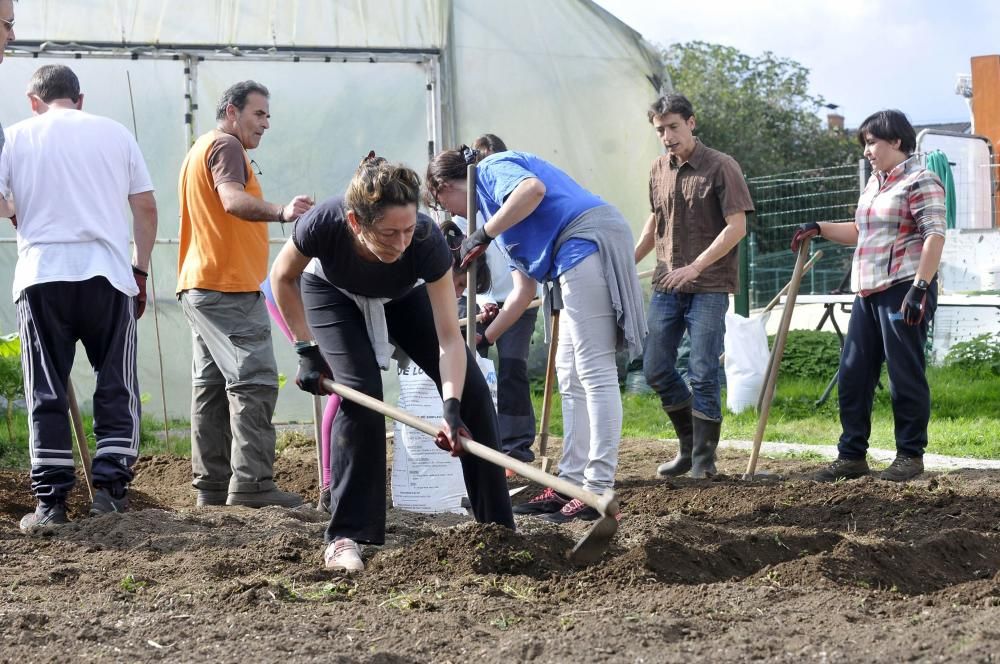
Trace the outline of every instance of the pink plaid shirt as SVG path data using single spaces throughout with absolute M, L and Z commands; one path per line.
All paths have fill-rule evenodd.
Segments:
M 945 235 L 945 196 L 943 187 L 938 177 L 920 165 L 918 157 L 912 156 L 887 173 L 877 172 L 872 175 L 860 197 L 854 221 L 859 233 L 857 247 L 853 257 L 852 289 L 863 296 L 884 290 L 897 283 L 915 277 L 925 239 L 932 235 Z

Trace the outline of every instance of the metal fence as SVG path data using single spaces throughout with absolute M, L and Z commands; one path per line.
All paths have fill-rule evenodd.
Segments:
M 858 198 L 870 174 L 865 160 L 856 164 L 821 168 L 747 179 L 757 212 L 749 220 L 747 248 L 749 308 L 763 307 L 790 279 L 795 259 L 788 246 L 797 225 L 808 221 L 847 222 L 853 220 Z M 963 231 L 994 229 L 999 225 L 998 213 L 1000 181 L 1000 161 L 989 151 L 974 159 L 956 148 L 946 144 L 954 191 L 948 206 L 951 212 L 948 227 Z M 849 273 L 854 249 L 818 238 L 812 244 L 813 251 L 822 249 L 824 256 L 802 282 L 801 293 L 824 294 L 849 289 Z M 948 283 L 942 285 L 950 291 L 959 292 L 1000 287 L 982 276 L 970 277 L 982 265 L 1000 265 L 1000 260 L 978 255 L 990 249 L 966 247 L 957 235 L 955 249 L 967 264 L 957 271 L 963 274 L 942 275 Z M 940 142 L 946 139 L 961 140 L 963 145 L 975 144 L 975 136 L 934 136 Z
M 809 221 L 843 222 L 852 220 L 859 196 L 859 184 L 864 176 L 857 165 L 844 165 L 778 174 L 747 179 L 756 210 L 749 220 L 747 248 L 750 308 L 762 307 L 789 281 L 794 263 L 794 256 L 788 247 L 796 226 Z M 835 244 L 819 238 L 813 244 L 813 250 L 823 249 L 824 255 L 803 281 L 802 292 L 828 293 L 841 287 L 849 272 L 853 248 Z

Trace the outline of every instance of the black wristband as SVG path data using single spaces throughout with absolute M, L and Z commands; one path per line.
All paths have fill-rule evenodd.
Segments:
M 144 277 L 149 277 L 148 272 L 142 270 L 136 266 L 132 264 L 132 269 L 134 273 L 140 275 Z
M 928 282 L 922 279 L 918 279 L 913 283 L 913 287 L 922 290 L 927 290 L 929 286 Z
M 443 416 L 446 422 L 453 418 L 460 418 L 460 413 L 461 403 L 459 399 L 453 397 L 443 401 Z

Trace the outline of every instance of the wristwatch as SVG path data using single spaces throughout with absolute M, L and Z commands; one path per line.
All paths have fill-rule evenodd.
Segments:
M 914 287 L 915 287 L 921 290 L 927 290 L 929 286 L 928 282 L 926 280 L 920 279 L 914 282 Z

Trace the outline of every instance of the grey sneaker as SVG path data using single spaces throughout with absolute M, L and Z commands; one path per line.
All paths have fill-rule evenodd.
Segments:
M 856 479 L 868 475 L 870 471 L 866 458 L 858 459 L 852 459 L 838 458 L 831 463 L 828 467 L 814 474 L 811 479 L 820 482 L 833 482 L 845 479 Z
M 198 507 L 213 506 L 224 506 L 227 504 L 228 490 L 205 490 L 199 489 L 197 492 L 196 504 Z
M 90 516 L 99 516 L 104 514 L 125 512 L 128 507 L 128 501 L 127 494 L 123 494 L 121 498 L 115 498 L 107 488 L 95 488 L 93 501 L 89 513 Z
M 26 515 L 20 521 L 19 528 L 24 533 L 29 535 L 36 534 L 61 524 L 65 524 L 69 522 L 66 513 L 66 507 L 64 503 L 57 503 L 48 507 L 39 501 L 34 512 Z
M 283 491 L 275 488 L 269 490 L 257 492 L 230 492 L 226 501 L 226 505 L 233 506 L 243 506 L 255 508 L 270 506 L 278 506 L 292 508 L 304 504 L 301 496 L 295 493 Z
M 317 505 L 317 509 L 327 513 L 331 513 L 331 492 L 329 486 L 321 490 L 320 497 Z
M 923 473 L 924 467 L 922 457 L 913 457 L 901 455 L 897 455 L 889 467 L 880 473 L 879 479 L 897 482 L 904 482 L 912 479 Z

